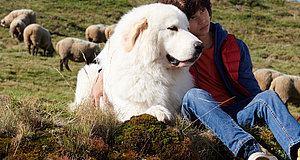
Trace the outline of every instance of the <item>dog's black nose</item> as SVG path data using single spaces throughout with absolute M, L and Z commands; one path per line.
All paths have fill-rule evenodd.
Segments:
M 195 47 L 197 53 L 201 53 L 204 47 L 203 43 L 198 41 L 194 43 L 194 47 Z

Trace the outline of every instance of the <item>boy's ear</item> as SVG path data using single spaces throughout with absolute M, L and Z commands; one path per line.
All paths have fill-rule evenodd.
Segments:
M 147 29 L 148 27 L 148 23 L 146 18 L 144 18 L 139 21 L 131 26 L 129 26 L 129 30 L 127 32 L 123 37 L 123 41 L 125 49 L 128 52 L 130 52 L 135 44 L 136 40 L 142 35 L 143 31 Z

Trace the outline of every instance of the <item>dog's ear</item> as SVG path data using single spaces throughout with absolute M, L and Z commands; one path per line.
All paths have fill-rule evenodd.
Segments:
M 130 28 L 127 33 L 123 36 L 123 40 L 125 49 L 127 52 L 130 52 L 139 36 L 143 33 L 142 32 L 148 28 L 148 23 L 146 18 L 143 19 L 132 26 Z

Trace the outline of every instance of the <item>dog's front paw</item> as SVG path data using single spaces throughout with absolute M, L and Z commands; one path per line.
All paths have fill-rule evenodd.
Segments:
M 171 120 L 172 116 L 171 112 L 166 108 L 165 107 L 160 105 L 155 105 L 157 106 L 153 106 L 146 111 L 146 113 L 154 116 L 157 117 L 158 120 L 161 121 L 165 121 L 163 122 L 170 120 Z

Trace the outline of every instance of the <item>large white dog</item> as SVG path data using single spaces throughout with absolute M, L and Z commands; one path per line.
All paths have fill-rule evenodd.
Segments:
M 147 113 L 157 117 L 159 121 L 170 120 L 176 112 L 179 112 L 183 97 L 186 92 L 194 86 L 193 78 L 189 72 L 189 68 L 199 57 L 202 51 L 203 43 L 188 31 L 189 23 L 184 13 L 174 6 L 159 3 L 155 4 L 144 5 L 133 9 L 123 16 L 117 25 L 112 36 L 107 42 L 104 48 L 97 58 L 104 72 L 103 77 L 104 89 L 107 95 L 109 103 L 111 103 L 117 113 L 120 120 L 123 121 L 130 119 L 131 116 Z M 80 104 L 89 96 L 92 84 L 95 80 L 97 69 L 96 65 L 89 65 L 81 69 L 78 74 L 77 85 L 75 99 L 75 104 Z

